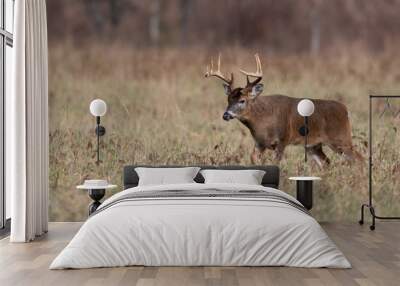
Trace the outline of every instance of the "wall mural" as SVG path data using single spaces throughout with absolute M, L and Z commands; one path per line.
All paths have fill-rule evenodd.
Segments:
M 318 5 L 285 1 L 248 1 L 238 4 L 227 1 L 149 1 L 145 4 L 138 1 L 118 1 L 118 5 L 107 5 L 115 1 L 48 1 L 49 41 L 50 166 L 50 221 L 77 221 L 86 219 L 88 205 L 91 201 L 84 190 L 77 190 L 76 186 L 88 179 L 105 179 L 119 187 L 107 190 L 106 197 L 122 189 L 122 167 L 129 164 L 181 165 L 208 164 L 225 165 L 279 164 L 281 171 L 280 190 L 295 194 L 295 185 L 288 177 L 308 174 L 322 178 L 315 186 L 312 214 L 321 221 L 355 221 L 359 220 L 360 206 L 368 197 L 368 96 L 372 93 L 400 93 L 400 67 L 398 29 L 385 29 L 387 23 L 395 23 L 397 18 L 388 12 L 398 9 L 375 2 L 364 5 L 378 5 L 370 9 L 360 7 L 356 18 L 351 5 L 341 5 L 342 1 L 322 1 Z M 400 154 L 397 147 L 399 140 L 400 100 L 378 99 L 373 107 L 374 125 L 374 195 L 377 211 L 383 215 L 398 215 L 400 194 Z M 106 101 L 107 111 L 100 119 L 106 131 L 99 141 L 99 164 L 97 158 L 96 118 L 89 111 L 89 104 L 96 98 Z M 314 110 L 304 130 L 304 118 L 298 114 L 297 103 L 304 98 L 312 99 Z M 308 162 L 304 161 L 304 132 L 308 135 Z M 221 17 L 221 11 L 240 19 L 239 23 Z M 368 26 L 371 16 L 375 19 L 374 29 Z M 162 9 L 156 9 L 152 2 L 161 4 Z M 258 15 L 264 10 L 269 15 Z

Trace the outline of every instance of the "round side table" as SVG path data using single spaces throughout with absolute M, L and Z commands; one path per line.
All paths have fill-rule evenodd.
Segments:
M 308 177 L 304 176 L 306 177 L 290 177 L 289 180 L 297 181 L 296 182 L 296 197 L 299 202 L 303 204 L 303 205 L 307 210 L 311 210 L 313 206 L 313 181 L 321 180 L 321 178 L 319 177 Z
M 88 212 L 89 216 L 94 212 L 97 210 L 97 209 L 101 204 L 100 200 L 104 197 L 106 190 L 109 189 L 115 188 L 118 186 L 109 184 L 107 185 L 101 186 L 97 186 L 81 185 L 77 186 L 77 189 L 82 189 L 87 190 L 89 196 L 93 201 L 88 207 Z

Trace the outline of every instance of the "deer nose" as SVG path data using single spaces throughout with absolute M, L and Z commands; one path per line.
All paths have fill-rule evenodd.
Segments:
M 228 121 L 233 118 L 232 115 L 227 112 L 224 112 L 223 116 L 223 120 Z

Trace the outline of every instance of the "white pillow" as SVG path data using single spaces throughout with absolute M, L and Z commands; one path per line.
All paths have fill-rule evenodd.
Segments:
M 138 186 L 153 185 L 174 184 L 195 183 L 193 179 L 195 178 L 200 169 L 199 167 L 190 167 L 168 168 L 156 168 L 137 167 L 135 170 L 139 177 Z
M 205 180 L 205 184 L 212 183 L 231 183 L 242 184 L 257 185 L 261 185 L 264 176 L 266 172 L 261 170 L 223 170 L 205 169 L 200 171 Z

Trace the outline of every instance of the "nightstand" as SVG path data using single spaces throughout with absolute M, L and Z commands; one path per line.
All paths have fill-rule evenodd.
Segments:
M 321 180 L 321 178 L 319 177 L 290 177 L 289 180 L 297 181 L 296 182 L 296 197 L 299 202 L 303 204 L 303 205 L 307 210 L 311 210 L 313 205 L 313 181 Z
M 87 190 L 89 197 L 94 201 L 89 205 L 88 210 L 89 217 L 93 212 L 97 211 L 96 210 L 101 204 L 100 200 L 103 198 L 107 189 L 112 189 L 117 187 L 117 185 L 110 185 L 112 184 L 93 186 L 95 185 L 84 185 L 86 184 L 77 186 L 77 189 L 82 189 Z

